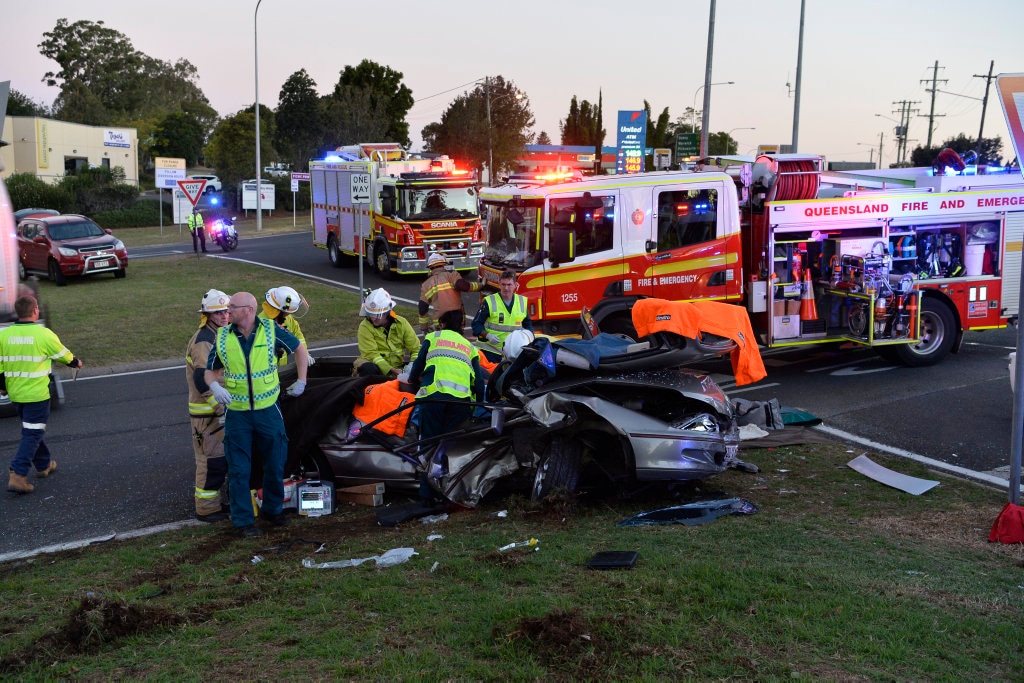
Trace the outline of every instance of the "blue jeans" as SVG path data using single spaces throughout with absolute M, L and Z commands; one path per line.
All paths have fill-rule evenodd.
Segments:
M 21 442 L 12 462 L 10 469 L 19 475 L 27 475 L 34 464 L 37 471 L 43 471 L 49 466 L 51 457 L 44 439 L 46 425 L 50 411 L 50 399 L 27 403 L 15 403 L 22 425 Z
M 263 502 L 262 509 L 267 516 L 281 515 L 284 496 L 283 481 L 288 442 L 280 407 L 276 404 L 267 408 L 254 411 L 242 411 L 228 410 L 226 414 L 224 445 L 228 468 L 229 493 L 232 523 L 236 528 L 254 524 L 255 520 L 250 489 L 250 481 L 254 446 L 263 458 Z

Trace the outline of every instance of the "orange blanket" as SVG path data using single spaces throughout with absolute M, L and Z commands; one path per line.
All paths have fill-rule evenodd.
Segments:
M 372 422 L 389 412 L 415 400 L 415 395 L 399 390 L 399 380 L 393 380 L 381 383 L 369 385 L 365 389 L 362 403 L 354 406 L 352 415 L 365 424 Z M 411 409 L 401 411 L 375 425 L 373 429 L 400 437 L 404 437 Z
M 730 358 L 737 385 L 743 385 L 758 381 L 767 375 L 746 310 L 741 306 L 715 301 L 676 302 L 660 299 L 640 299 L 634 305 L 632 311 L 633 324 L 640 338 L 662 330 L 693 338 L 704 332 L 731 339 L 737 345 Z

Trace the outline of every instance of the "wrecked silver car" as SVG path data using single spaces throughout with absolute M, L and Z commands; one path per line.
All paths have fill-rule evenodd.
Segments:
M 390 490 L 416 491 L 422 473 L 436 493 L 449 501 L 472 508 L 495 486 L 523 492 L 538 500 L 556 489 L 574 490 L 600 484 L 629 488 L 655 481 L 680 482 L 703 480 L 736 465 L 739 441 L 735 416 L 726 395 L 709 376 L 671 365 L 730 351 L 732 343 L 711 348 L 698 340 L 662 333 L 640 343 L 601 333 L 595 340 L 550 341 L 541 338 L 526 346 L 514 362 L 504 362 L 489 380 L 487 401 L 477 404 L 476 416 L 452 432 L 430 442 L 418 440 L 413 394 L 395 400 L 396 407 L 369 421 L 360 409 L 368 390 L 377 385 L 402 393 L 398 380 L 351 377 L 351 359 L 320 359 L 313 368 L 305 394 L 299 398 L 281 397 L 290 440 L 289 473 L 314 471 L 341 487 L 383 481 Z M 395 429 L 395 417 L 399 417 L 403 428 Z

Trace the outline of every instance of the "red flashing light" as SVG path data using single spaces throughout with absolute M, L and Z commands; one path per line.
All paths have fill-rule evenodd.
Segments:
M 451 173 L 454 175 L 461 176 L 470 174 L 468 170 L 457 169 L 453 169 Z
M 676 216 L 684 216 L 688 214 L 689 210 L 689 205 L 684 203 L 675 205 L 675 212 Z

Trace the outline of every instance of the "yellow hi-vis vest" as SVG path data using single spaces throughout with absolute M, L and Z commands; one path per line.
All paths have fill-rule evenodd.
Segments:
M 433 368 L 432 383 L 421 387 L 417 394 L 417 398 L 437 393 L 459 398 L 468 398 L 472 396 L 475 377 L 471 360 L 478 354 L 473 346 L 460 334 L 452 330 L 445 329 L 425 336 L 428 346 L 425 362 L 424 376 L 428 375 L 426 368 Z
M 230 326 L 219 328 L 217 335 L 217 354 L 224 367 L 224 384 L 233 399 L 226 409 L 236 411 L 259 410 L 274 405 L 280 392 L 276 358 L 274 354 L 275 341 L 274 322 L 257 317 L 255 334 L 248 358 L 243 355 L 241 344 Z
M 37 323 L 16 323 L 0 330 L 0 371 L 4 373 L 7 391 L 12 401 L 18 403 L 33 403 L 50 399 L 49 382 L 52 360 L 60 360 L 65 363 L 71 362 L 74 357 L 53 331 Z
M 496 350 L 499 356 L 502 352 L 505 338 L 513 331 L 522 327 L 522 321 L 527 318 L 527 304 L 525 296 L 514 294 L 511 310 L 506 310 L 506 306 L 499 293 L 493 293 L 484 298 L 488 308 L 489 315 L 484 324 L 484 329 L 487 333 L 488 337 L 484 345 Z

